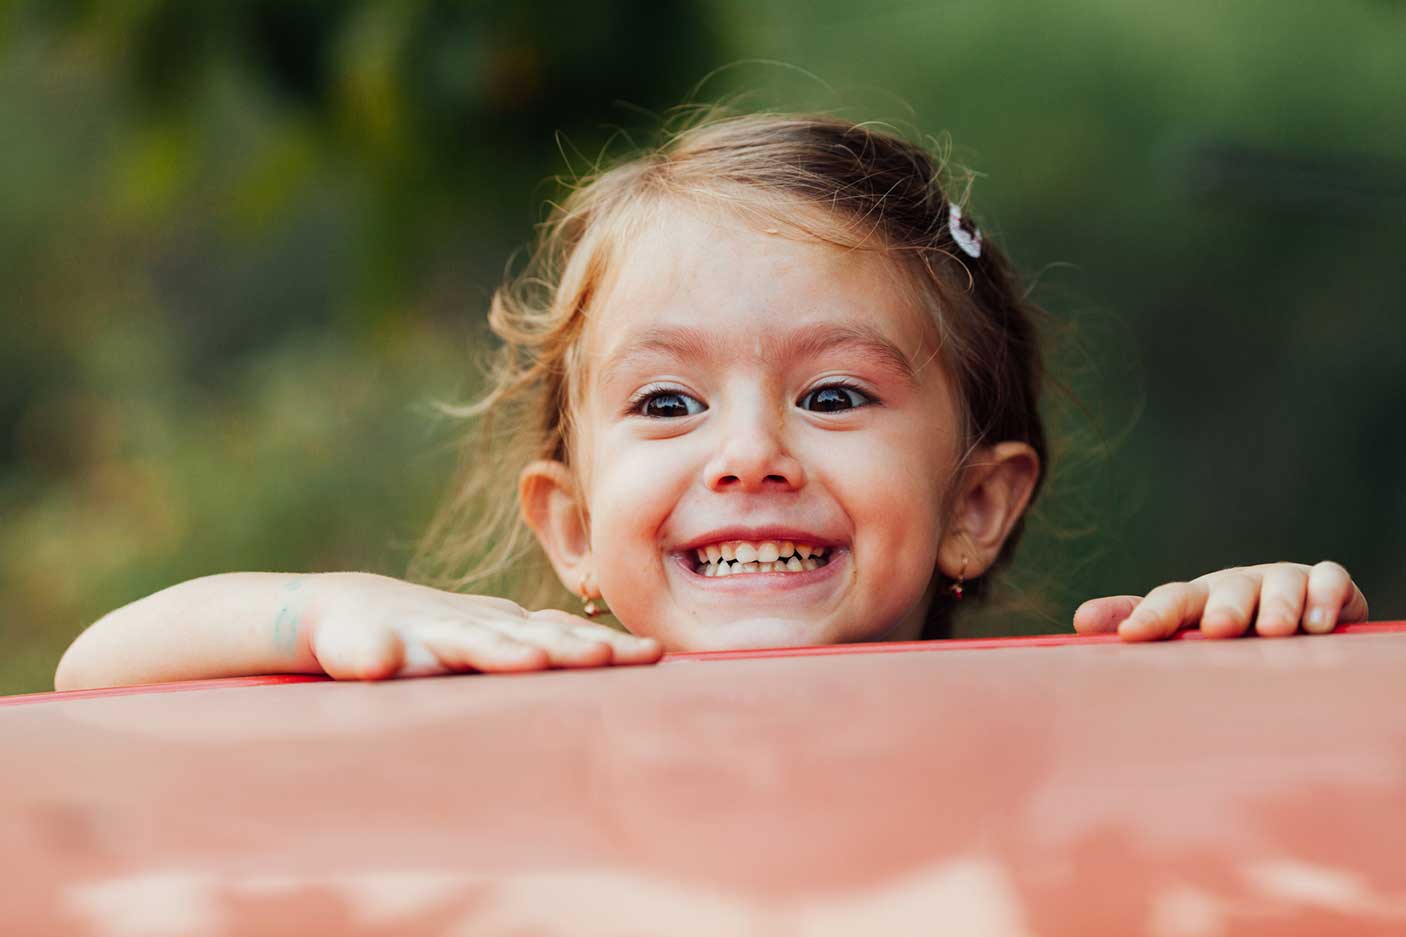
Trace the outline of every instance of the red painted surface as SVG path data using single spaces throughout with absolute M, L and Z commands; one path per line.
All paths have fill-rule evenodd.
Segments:
M 1356 627 L 1336 636 L 1126 646 L 1097 639 L 855 648 L 671 660 L 657 667 L 499 677 L 454 677 L 369 684 L 291 682 L 68 697 L 0 709 L 1 932 L 21 934 L 685 934 L 1284 935 L 1406 934 L 1406 625 Z
M 1121 643 L 1116 635 L 1083 636 L 1071 634 L 1038 635 L 960 639 L 938 641 L 890 642 L 862 644 L 789 647 L 703 652 L 678 652 L 666 655 L 666 661 L 695 660 L 725 660 L 782 657 L 898 653 L 1079 645 Z M 190 690 L 327 681 L 325 676 L 298 674 L 271 674 L 91 689 L 0 696 L 0 706 L 153 693 L 180 692 Z M 1339 626 L 1336 634 L 1361 634 L 1406 631 L 1406 621 L 1363 623 Z M 1183 630 L 1170 640 L 1205 640 L 1197 630 Z

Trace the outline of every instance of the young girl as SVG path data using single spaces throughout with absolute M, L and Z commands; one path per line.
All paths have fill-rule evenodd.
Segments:
M 340 679 L 646 663 L 664 651 L 897 640 L 944 636 L 956 600 L 980 594 L 987 574 L 1010 557 L 1048 456 L 1038 406 L 1041 362 L 1031 307 L 1002 253 L 974 225 L 925 150 L 874 128 L 827 118 L 762 115 L 715 119 L 674 136 L 663 148 L 598 175 L 555 210 L 529 271 L 495 295 L 489 321 L 504 343 L 487 397 L 466 415 L 483 418 L 486 444 L 468 446 L 464 480 L 431 535 L 436 570 L 455 592 L 366 574 L 227 574 L 186 582 L 111 612 L 79 637 L 60 661 L 55 686 L 68 688 L 272 672 L 324 672 Z M 1088 601 L 1075 613 L 1076 630 L 1147 641 L 1198 624 L 1210 637 L 1320 633 L 1366 617 L 1367 604 L 1342 566 L 1279 563 L 1222 571 L 1136 595 Z M 628 634 L 558 610 L 528 611 L 508 600 L 460 592 L 491 576 L 531 567 L 529 529 L 556 579 L 582 598 L 586 615 L 607 604 Z

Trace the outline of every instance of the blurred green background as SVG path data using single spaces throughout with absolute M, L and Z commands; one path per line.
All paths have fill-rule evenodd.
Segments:
M 555 191 L 547 177 L 587 166 L 608 142 L 647 138 L 665 110 L 697 94 L 704 100 L 745 92 L 744 105 L 823 109 L 950 137 L 955 158 L 979 171 L 975 216 L 1004 242 L 1056 318 L 1057 377 L 1072 390 L 1051 398 L 1065 453 L 998 610 L 966 619 L 961 633 L 1059 630 L 1080 597 L 1135 590 L 1233 563 L 1336 557 L 1356 573 L 1378 618 L 1406 616 L 1406 493 L 1401 426 L 1406 392 L 1406 4 L 1384 0 L 1132 3 L 1109 0 L 992 0 L 988 3 L 687 0 L 354 3 L 331 0 L 39 2 L 0 2 L 0 694 L 47 689 L 61 649 L 102 612 L 181 579 L 227 569 L 366 569 L 399 575 L 451 472 L 453 435 L 430 402 L 471 395 L 487 297 Z

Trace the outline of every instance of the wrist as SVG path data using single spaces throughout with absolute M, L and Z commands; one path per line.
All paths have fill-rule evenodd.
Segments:
M 331 573 L 307 573 L 288 576 L 278 589 L 276 610 L 270 627 L 272 642 L 278 653 L 293 670 L 325 671 L 319 655 L 320 636 L 328 621 L 346 617 L 346 609 L 364 609 L 367 602 L 356 594 L 362 590 L 358 581 L 366 574 L 335 572 Z

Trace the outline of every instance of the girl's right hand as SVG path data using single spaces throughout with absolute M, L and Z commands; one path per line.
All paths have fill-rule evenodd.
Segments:
M 324 672 L 337 679 L 379 679 L 398 676 L 420 676 L 470 671 L 509 672 L 655 663 L 662 655 L 662 647 L 655 639 L 638 637 L 559 610 L 528 611 L 504 598 L 450 593 L 389 578 L 367 574 L 323 574 L 311 588 L 321 594 L 308 596 L 309 648 Z

